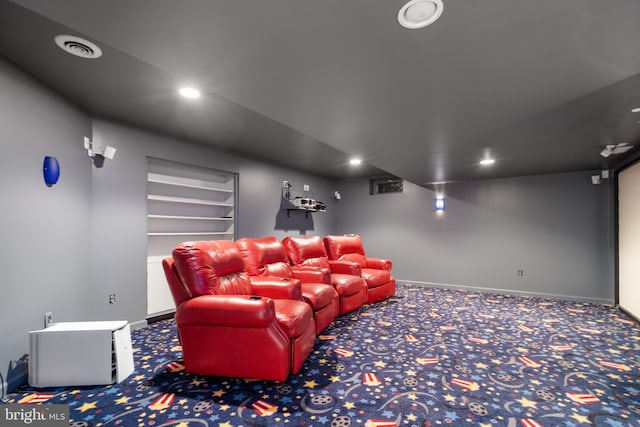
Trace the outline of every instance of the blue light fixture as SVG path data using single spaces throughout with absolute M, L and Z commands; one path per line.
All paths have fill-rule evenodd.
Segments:
M 435 201 L 435 208 L 436 212 L 444 212 L 445 208 L 445 199 L 442 197 L 437 197 Z
M 43 164 L 43 172 L 44 180 L 47 186 L 50 187 L 57 183 L 60 175 L 60 167 L 58 162 L 56 158 L 51 156 L 45 156 Z

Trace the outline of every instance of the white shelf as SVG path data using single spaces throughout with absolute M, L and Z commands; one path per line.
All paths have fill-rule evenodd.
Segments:
M 193 204 L 202 205 L 215 206 L 230 207 L 234 207 L 234 203 L 227 203 L 212 201 L 198 199 L 182 198 L 166 196 L 152 195 L 151 194 L 147 196 L 148 200 L 152 200 L 157 201 L 174 203 Z
M 200 221 L 200 220 L 207 221 L 233 221 L 235 218 L 227 217 L 213 217 L 191 216 L 164 215 L 149 214 L 151 215 L 147 215 L 148 218 L 153 219 L 179 220 L 184 220 L 191 221 L 189 220 Z
M 179 187 L 196 189 L 212 191 L 217 192 L 228 193 L 232 194 L 235 191 L 227 189 L 210 187 L 201 185 L 193 184 L 189 184 L 177 182 L 173 182 L 167 179 L 167 180 L 159 178 L 149 176 L 147 180 L 148 182 Z
M 234 240 L 236 231 L 235 222 L 237 203 L 237 175 L 234 173 L 155 158 L 148 158 L 146 181 L 147 193 L 147 213 L 147 313 L 150 317 L 161 313 L 175 310 L 175 305 L 167 284 L 162 264 L 163 258 L 170 257 L 174 246 L 185 240 Z
M 149 236 L 214 236 L 231 235 L 235 234 L 232 232 L 150 232 L 146 234 Z

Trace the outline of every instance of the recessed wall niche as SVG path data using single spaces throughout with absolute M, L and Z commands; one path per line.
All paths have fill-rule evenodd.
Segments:
M 237 206 L 237 174 L 193 165 L 153 158 L 147 158 L 147 262 L 148 266 L 147 293 L 147 314 L 152 316 L 175 309 L 164 275 L 161 263 L 163 258 L 170 256 L 174 247 L 180 242 L 196 240 L 235 240 L 236 236 L 235 222 Z

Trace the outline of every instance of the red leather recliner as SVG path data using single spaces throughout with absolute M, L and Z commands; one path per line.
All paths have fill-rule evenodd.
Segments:
M 391 274 L 392 262 L 387 259 L 367 257 L 364 250 L 360 236 L 353 234 L 339 236 L 325 236 L 323 240 L 326 248 L 329 259 L 357 262 L 361 268 L 361 275 L 367 284 L 368 290 L 368 296 L 367 303 L 372 303 L 383 300 L 395 294 L 395 288 L 396 280 Z
M 232 241 L 200 241 L 180 243 L 173 251 L 173 258 L 163 259 L 163 267 L 177 307 L 175 317 L 181 341 L 186 371 L 196 374 L 284 381 L 290 373 L 297 373 L 312 350 L 315 339 L 315 325 L 311 308 L 303 301 L 299 282 L 282 279 L 274 279 L 252 284 L 246 271 L 239 251 Z
M 257 277 L 272 276 L 300 280 L 303 299 L 311 306 L 313 311 L 317 335 L 326 328 L 335 318 L 338 313 L 338 295 L 335 289 L 330 285 L 330 276 L 326 269 L 315 269 L 292 267 L 289 262 L 284 246 L 275 236 L 258 238 L 239 238 L 235 243 L 242 255 L 246 269 L 252 281 Z
M 360 277 L 361 273 L 359 264 L 353 262 L 329 260 L 321 236 L 308 236 L 294 237 L 290 236 L 283 239 L 283 244 L 290 260 L 295 266 L 321 268 L 328 269 L 330 273 L 331 283 L 339 295 L 339 315 L 345 314 L 360 308 L 367 300 L 367 286 L 365 281 Z

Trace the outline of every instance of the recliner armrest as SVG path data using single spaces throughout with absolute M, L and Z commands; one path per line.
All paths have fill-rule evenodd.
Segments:
M 355 262 L 334 260 L 328 260 L 332 273 L 353 275 L 361 277 L 361 268 L 359 264 Z
M 203 295 L 186 301 L 178 307 L 175 317 L 177 325 L 220 326 L 226 326 L 256 328 L 263 328 L 276 321 L 274 303 L 272 299 L 263 297 L 254 297 L 246 295 Z
M 283 299 L 304 301 L 303 300 L 300 281 L 296 279 L 285 278 L 266 276 L 250 276 L 250 280 L 255 294 L 258 295 L 275 299 Z
M 391 271 L 392 267 L 392 261 L 387 259 L 379 258 L 371 258 L 367 257 L 366 259 L 367 267 L 369 268 L 382 270 Z
M 303 283 L 322 283 L 331 284 L 331 278 L 330 276 L 331 272 L 329 269 L 321 267 L 312 267 L 292 266 L 291 270 L 295 278 L 300 280 Z

